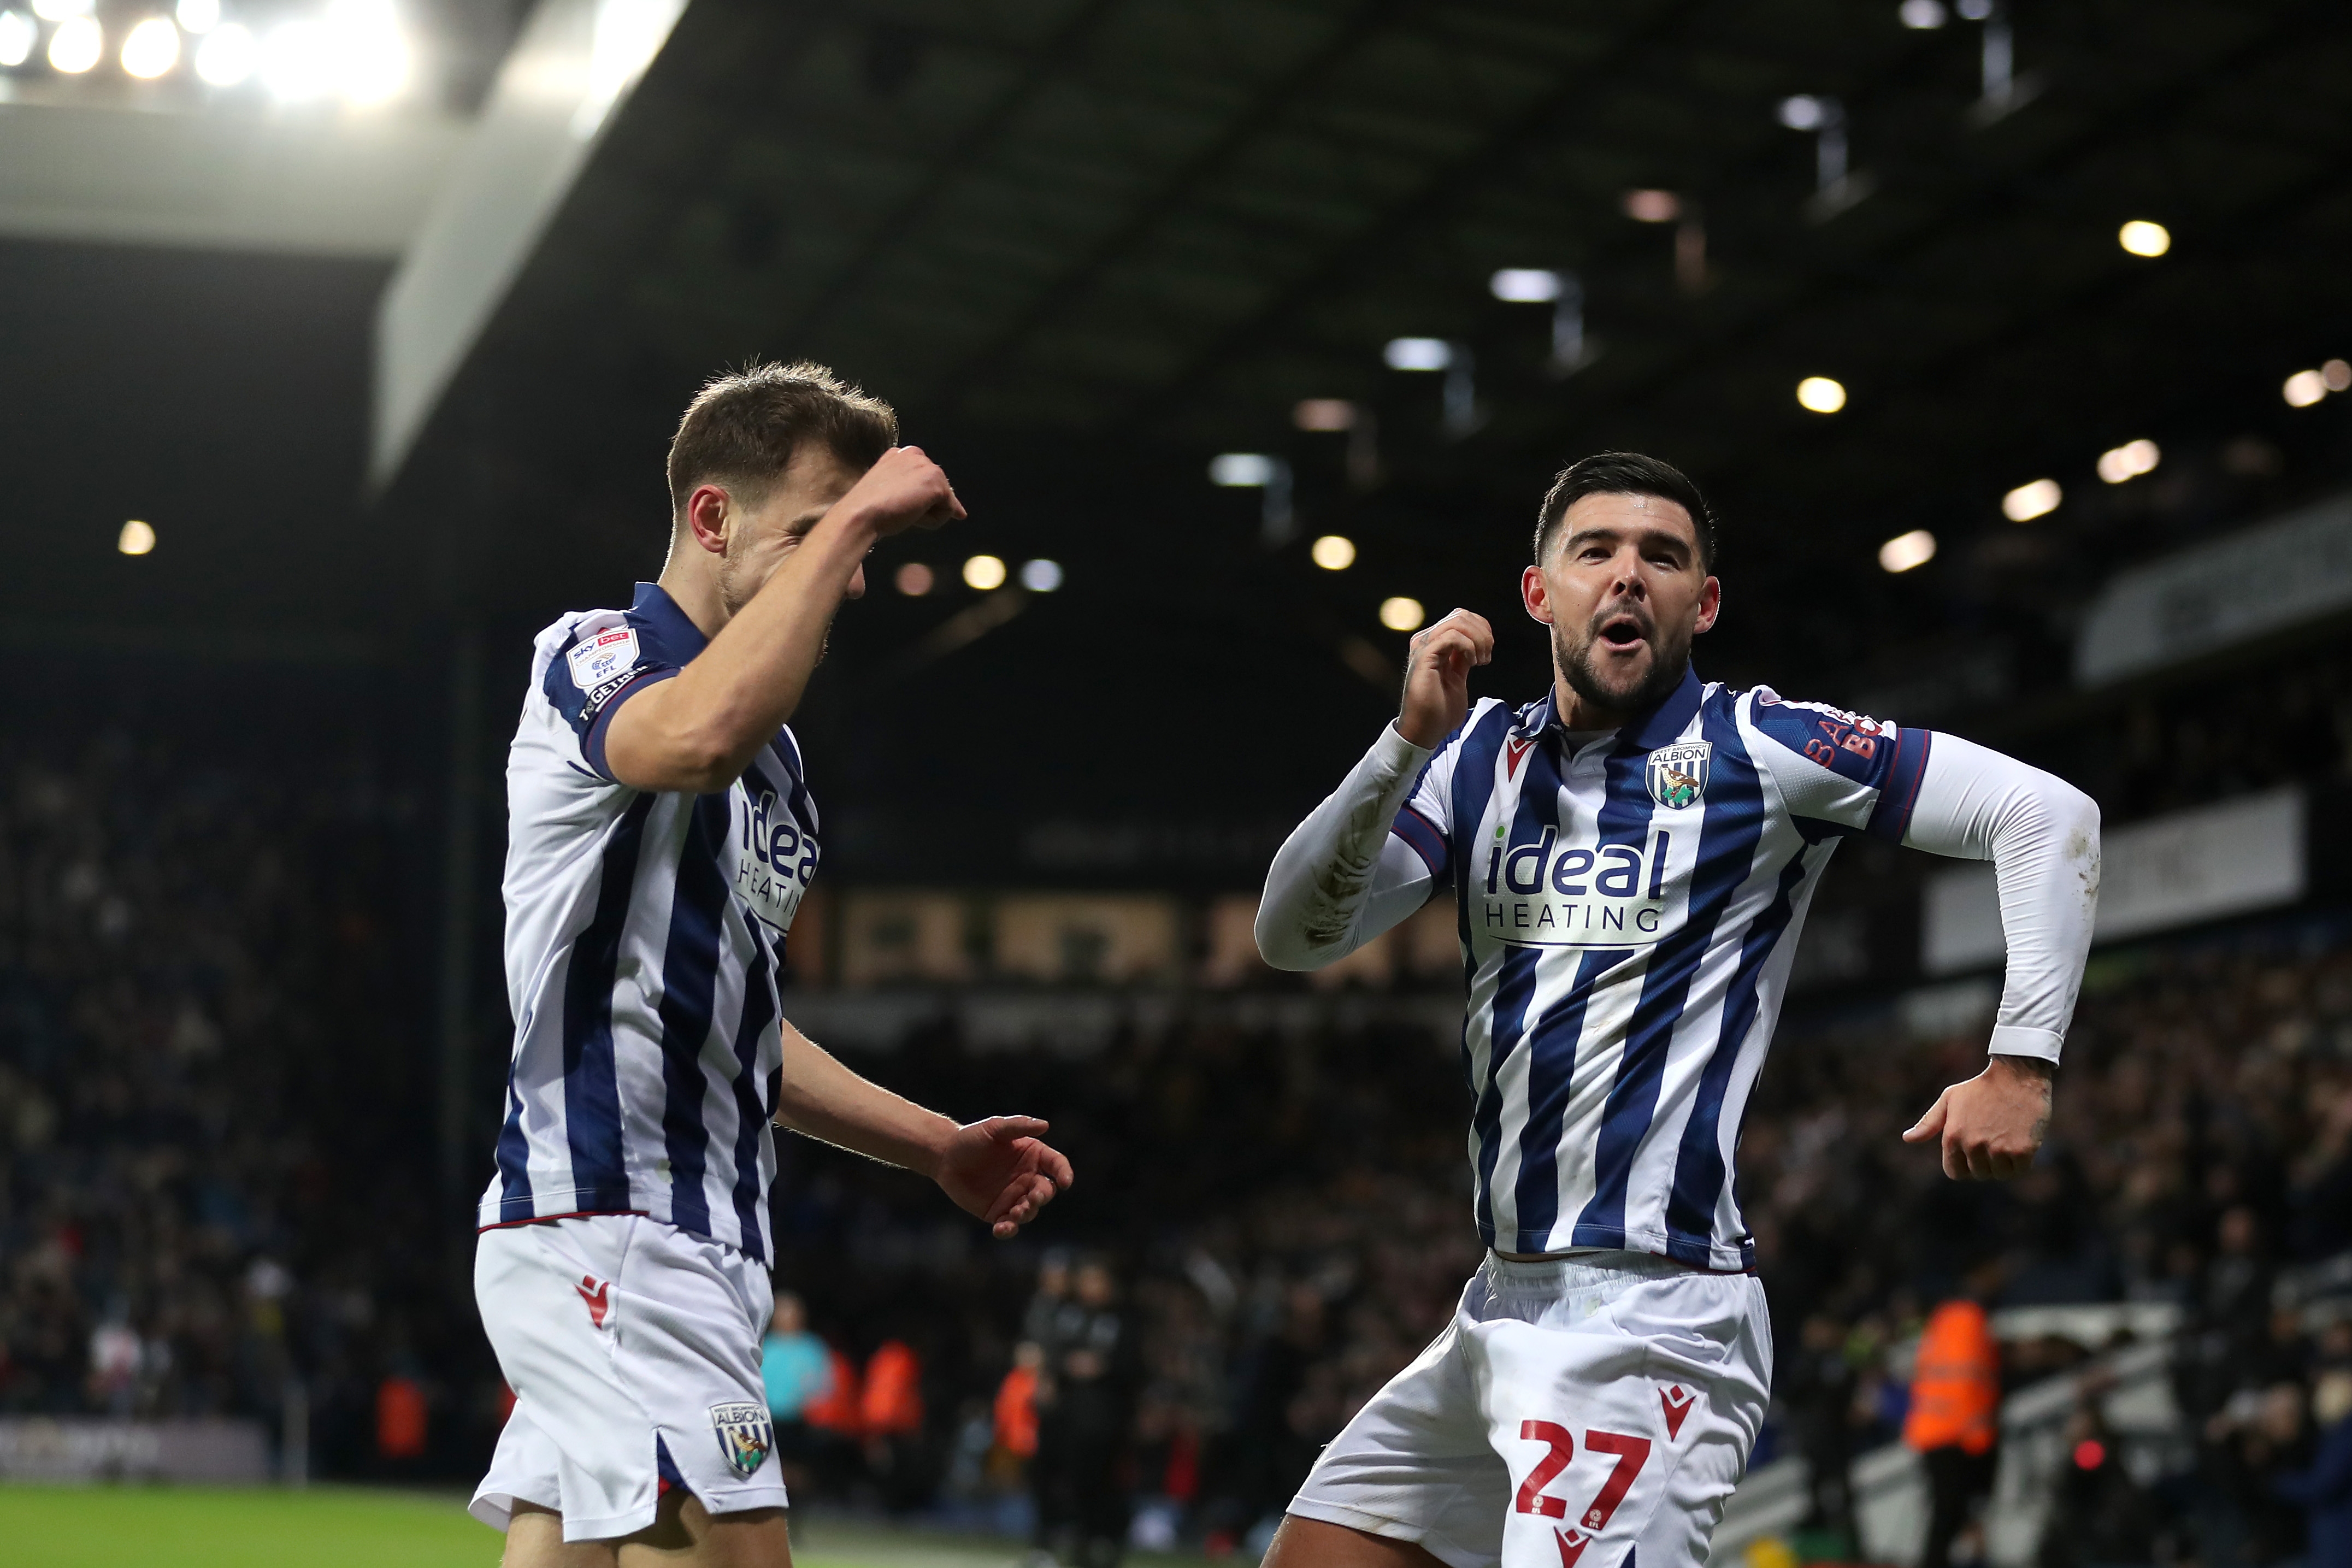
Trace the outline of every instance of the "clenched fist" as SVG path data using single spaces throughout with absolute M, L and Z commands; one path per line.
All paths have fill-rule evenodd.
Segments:
M 886 537 L 914 527 L 933 528 L 967 516 L 943 470 L 916 446 L 891 447 L 851 489 L 834 508 L 834 513 L 860 522 L 877 537 Z
M 1494 646 L 1494 630 L 1483 616 L 1458 607 L 1412 637 L 1396 729 L 1406 741 L 1423 749 L 1434 748 L 1465 721 L 1468 709 L 1467 679 L 1471 668 L 1490 662 Z

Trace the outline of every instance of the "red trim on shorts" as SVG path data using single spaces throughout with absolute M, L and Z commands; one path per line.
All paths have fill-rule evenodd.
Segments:
M 478 1226 L 476 1235 L 483 1234 L 493 1230 L 516 1227 L 578 1217 L 593 1217 L 606 1215 L 649 1217 L 649 1211 L 636 1210 L 585 1210 L 501 1222 L 488 1226 Z

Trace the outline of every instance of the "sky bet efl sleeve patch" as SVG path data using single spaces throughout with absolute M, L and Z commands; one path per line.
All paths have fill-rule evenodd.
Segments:
M 586 637 L 564 654 L 573 683 L 582 692 L 591 694 L 591 703 L 597 689 L 633 669 L 639 660 L 639 645 L 635 628 L 624 626 Z

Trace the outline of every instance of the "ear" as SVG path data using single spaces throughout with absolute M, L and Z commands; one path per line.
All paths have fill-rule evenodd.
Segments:
M 722 487 L 713 484 L 697 486 L 688 497 L 684 510 L 684 525 L 698 545 L 712 554 L 722 554 L 725 549 L 727 527 L 731 519 L 731 499 Z
M 1539 566 L 1530 565 L 1523 569 L 1522 583 L 1523 603 L 1529 616 L 1538 622 L 1548 625 L 1553 624 L 1553 615 L 1549 601 L 1549 588 Z
M 1703 584 L 1695 627 L 1695 633 L 1702 634 L 1710 630 L 1719 616 L 1721 595 L 1720 583 L 1716 577 L 1709 575 Z

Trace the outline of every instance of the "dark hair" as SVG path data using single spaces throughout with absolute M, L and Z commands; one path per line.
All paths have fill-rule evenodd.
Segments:
M 1717 553 L 1716 521 L 1695 482 L 1663 460 L 1631 452 L 1606 452 L 1584 458 L 1560 471 L 1543 500 L 1533 542 L 1535 563 L 1541 565 L 1549 540 L 1568 510 L 1579 500 L 1592 494 L 1647 495 L 1674 501 L 1684 508 L 1693 521 L 1701 567 L 1711 572 Z
M 667 471 L 675 516 L 681 515 L 695 487 L 707 481 L 726 484 L 754 503 L 784 472 L 803 442 L 818 440 L 845 464 L 863 471 L 898 443 L 898 419 L 890 405 L 845 383 L 825 366 L 803 362 L 786 365 L 761 362 L 711 379 L 700 389 L 684 414 L 668 452 Z

